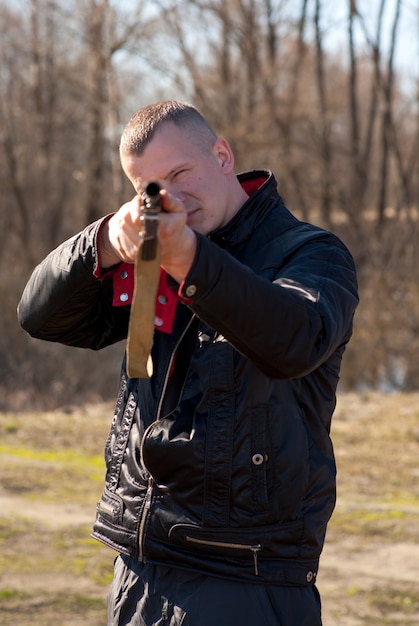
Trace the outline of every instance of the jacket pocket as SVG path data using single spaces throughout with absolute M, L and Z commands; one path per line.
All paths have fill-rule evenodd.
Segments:
M 270 509 L 270 497 L 272 490 L 272 469 L 271 450 L 269 434 L 268 411 L 267 407 L 262 406 L 252 409 L 251 418 L 251 465 L 252 487 L 252 498 L 255 511 L 264 511 Z
M 106 522 L 116 526 L 122 526 L 123 518 L 123 507 L 124 507 L 122 499 L 117 495 L 105 488 L 101 498 L 97 505 L 97 516 L 106 520 Z
M 134 524 L 129 525 L 124 518 L 126 512 L 122 499 L 105 488 L 101 499 L 97 505 L 96 519 L 93 527 L 92 536 L 121 553 L 135 557 L 138 557 L 138 545 L 137 532 Z
M 250 558 L 254 560 L 255 572 L 257 574 L 259 558 L 281 559 L 298 558 L 300 554 L 300 548 L 303 534 L 304 524 L 302 518 L 288 522 L 285 522 L 267 526 L 235 529 L 229 528 L 211 528 L 190 524 L 175 524 L 169 531 L 170 540 L 186 549 L 218 558 Z

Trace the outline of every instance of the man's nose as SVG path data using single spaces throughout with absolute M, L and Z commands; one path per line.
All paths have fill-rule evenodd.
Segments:
M 173 196 L 183 203 L 184 203 L 186 196 L 180 185 L 170 181 L 162 181 L 161 186 L 166 189 L 169 193 L 169 194 Z

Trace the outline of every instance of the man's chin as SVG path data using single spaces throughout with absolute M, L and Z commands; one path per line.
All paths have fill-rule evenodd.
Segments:
M 193 230 L 203 235 L 207 235 L 207 232 L 202 222 L 199 218 L 199 215 L 197 211 L 196 213 L 192 213 L 187 219 L 187 225 Z

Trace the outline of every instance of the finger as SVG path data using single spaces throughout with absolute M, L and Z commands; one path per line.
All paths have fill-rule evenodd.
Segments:
M 143 239 L 143 222 L 141 219 L 141 205 L 138 197 L 135 198 L 129 202 L 124 204 L 119 210 L 111 219 L 109 223 L 109 240 L 115 251 L 123 261 L 132 263 L 135 259 L 140 245 Z
M 127 223 L 133 226 L 139 228 L 141 221 L 141 217 L 143 214 L 143 207 L 141 199 L 137 194 L 131 201 L 127 203 Z

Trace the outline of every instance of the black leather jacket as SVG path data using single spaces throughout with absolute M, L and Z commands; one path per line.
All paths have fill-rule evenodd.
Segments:
M 327 524 L 335 504 L 335 460 L 329 434 L 342 355 L 351 334 L 353 314 L 357 304 L 356 276 L 352 256 L 336 236 L 292 217 L 277 192 L 274 176 L 263 170 L 240 175 L 243 180 L 264 176 L 266 180 L 228 225 L 206 237 L 198 236 L 198 252 L 187 279 L 179 288 L 180 298 L 171 335 L 155 331 L 153 350 L 154 373 L 151 379 L 129 379 L 123 366 L 115 413 L 105 451 L 107 469 L 105 490 L 98 506 L 93 536 L 121 552 L 145 560 L 242 580 L 289 585 L 314 584 Z M 34 337 L 97 349 L 126 337 L 130 307 L 112 307 L 112 280 L 94 278 L 97 261 L 96 240 L 100 222 L 92 225 L 51 253 L 32 275 L 19 306 L 20 323 Z M 168 377 L 175 356 L 174 374 Z

